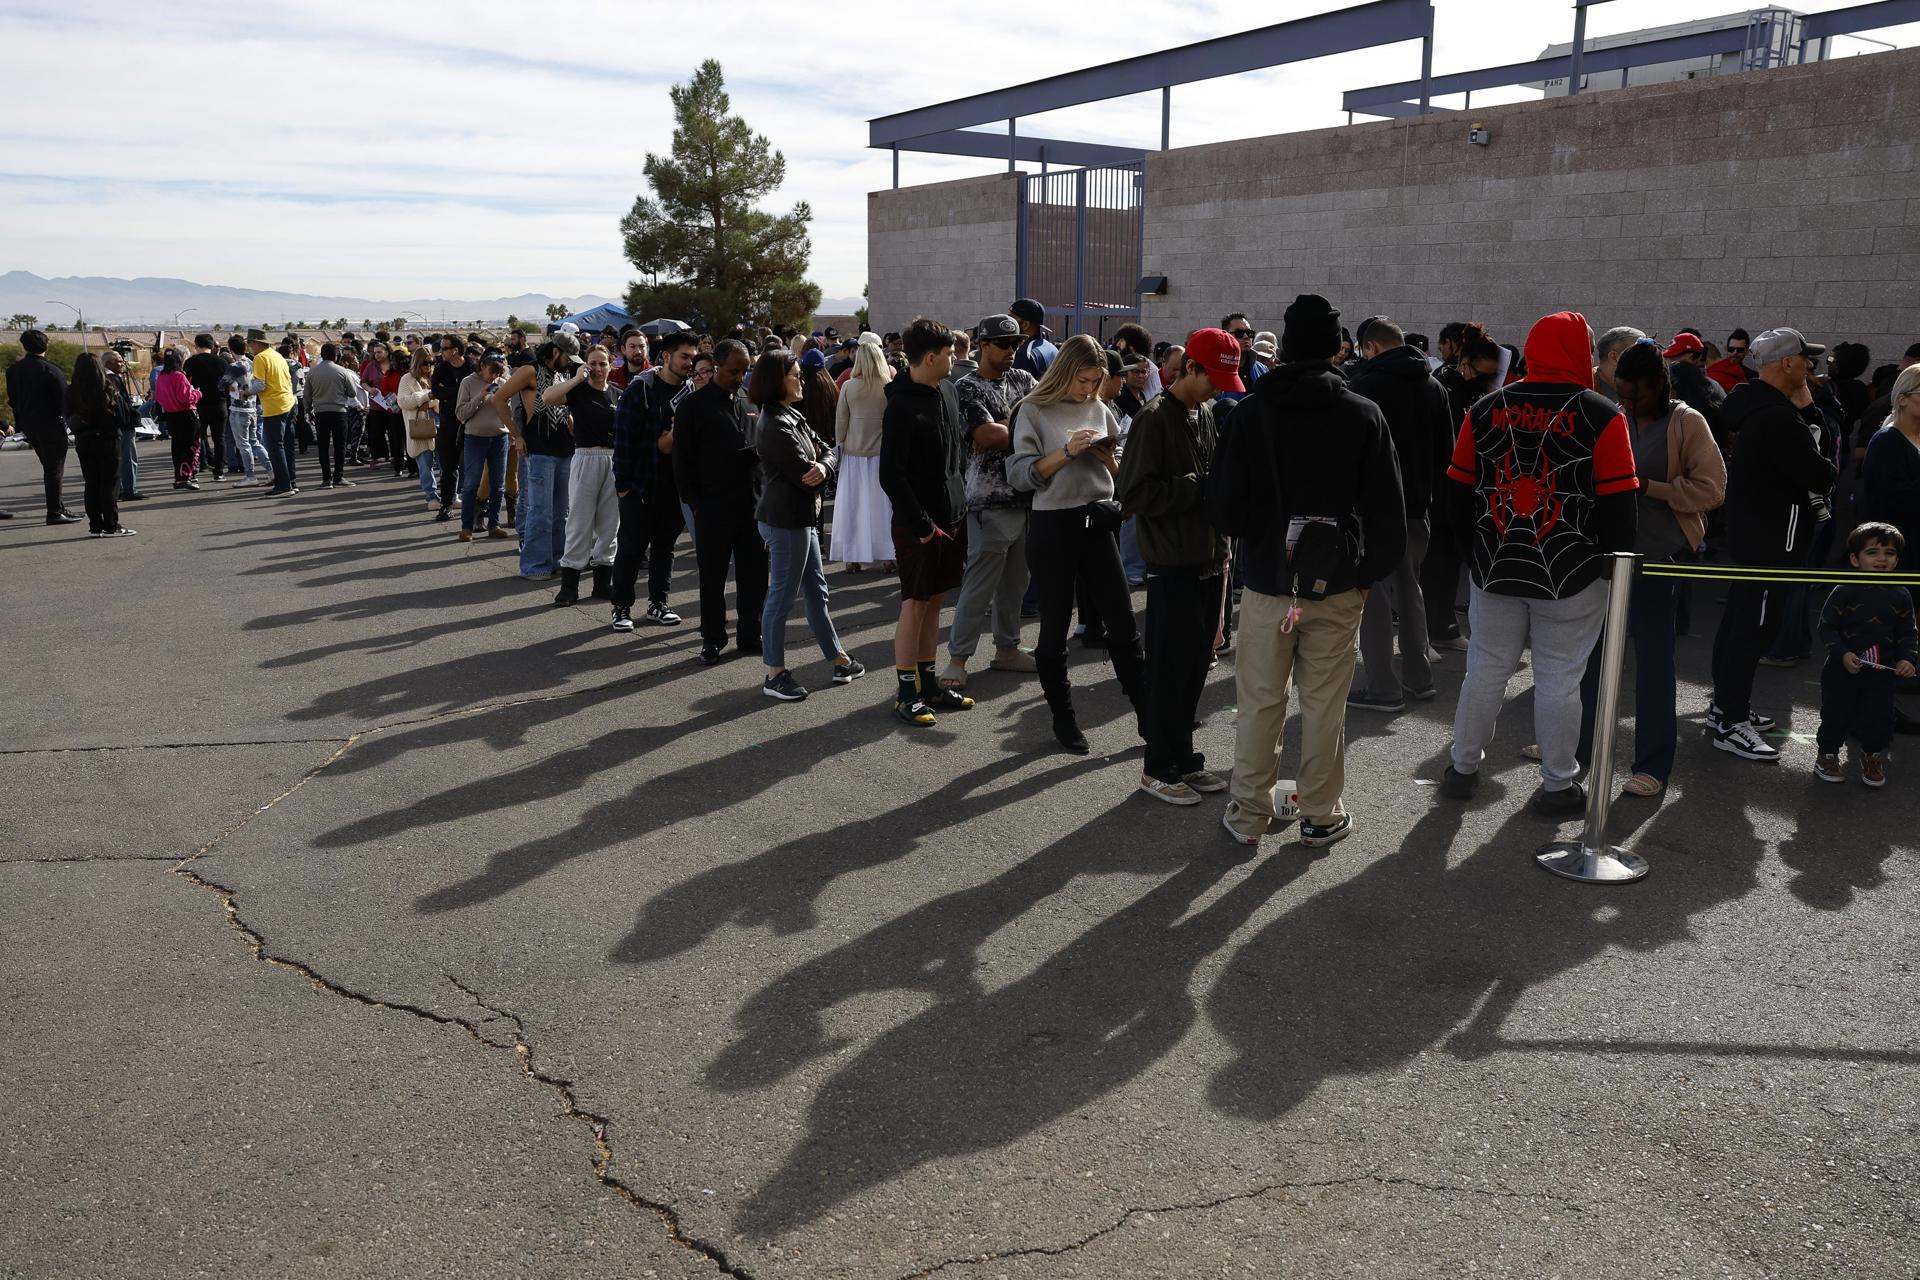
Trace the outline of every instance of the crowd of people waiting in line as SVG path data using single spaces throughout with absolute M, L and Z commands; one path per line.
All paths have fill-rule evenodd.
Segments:
M 458 538 L 517 539 L 522 577 L 559 580 L 555 605 L 576 605 L 584 577 L 620 632 L 633 630 L 643 560 L 649 625 L 679 626 L 667 597 L 679 536 L 691 529 L 698 574 L 700 661 L 715 666 L 728 648 L 727 575 L 734 575 L 736 651 L 762 658 L 764 694 L 788 702 L 808 696 L 785 651 L 796 596 L 836 685 L 865 674 L 835 632 L 824 563 L 898 574 L 892 714 L 917 729 L 969 708 L 970 667 L 990 630 L 992 670 L 1036 675 L 1062 749 L 1087 754 L 1068 675 L 1068 638 L 1105 651 L 1145 747 L 1141 791 L 1178 806 L 1230 791 L 1222 824 L 1245 845 L 1296 817 L 1310 846 L 1344 838 L 1344 719 L 1349 709 L 1388 715 L 1436 695 L 1433 664 L 1462 651 L 1467 660 L 1441 796 L 1471 799 L 1511 677 L 1531 652 L 1538 812 L 1567 818 L 1583 811 L 1610 554 L 1784 569 L 1818 568 L 1843 553 L 1854 570 L 1894 571 L 1920 527 L 1920 343 L 1866 381 L 1870 352 L 1847 342 L 1830 351 L 1784 326 L 1714 345 L 1692 329 L 1663 342 L 1629 326 L 1594 335 L 1577 313 L 1545 316 L 1519 349 L 1464 321 L 1427 338 L 1378 315 L 1349 331 L 1326 298 L 1301 294 L 1276 335 L 1237 312 L 1173 345 L 1127 323 L 1105 345 L 1082 333 L 1057 344 L 1031 298 L 959 331 L 922 318 L 901 333 L 622 331 L 431 335 L 273 344 L 262 331 L 160 352 L 143 396 L 117 353 L 80 355 L 70 383 L 45 358 L 46 336 L 29 330 L 6 382 L 18 421 L 44 465 L 48 524 L 72 522 L 59 489 L 71 430 L 93 536 L 127 536 L 117 504 L 141 498 L 132 428 L 155 413 L 168 433 L 174 488 L 196 490 L 200 473 L 294 495 L 298 457 L 313 450 L 322 488 L 351 484 L 349 462 L 416 481 L 434 518 L 460 521 Z M 1914 725 L 1894 704 L 1920 659 L 1911 592 L 1864 579 L 1834 587 L 1815 614 L 1807 585 L 1734 579 L 1712 648 L 1712 745 L 1746 761 L 1778 762 L 1774 720 L 1751 706 L 1756 667 L 1825 653 L 1814 774 L 1838 783 L 1847 742 L 1863 782 L 1883 785 L 1891 734 Z M 1670 782 L 1677 746 L 1676 637 L 1690 630 L 1690 591 L 1670 577 L 1636 576 L 1630 606 L 1635 685 L 1633 768 L 1623 793 L 1657 797 Z M 1208 669 L 1234 652 L 1238 729 L 1230 778 L 1208 768 L 1192 737 Z M 1303 732 L 1296 794 L 1277 792 L 1281 733 L 1296 690 Z M 954 596 L 944 669 L 938 659 L 941 612 Z

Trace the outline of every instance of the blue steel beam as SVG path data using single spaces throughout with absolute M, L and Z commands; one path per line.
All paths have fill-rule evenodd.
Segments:
M 1148 54 L 870 120 L 870 147 L 885 147 L 897 143 L 905 146 L 930 134 L 972 127 L 1079 105 L 1432 35 L 1433 11 L 1430 0 L 1376 0 L 1366 4 Z
M 1019 133 L 1010 139 L 1008 135 L 959 130 L 952 130 L 894 143 L 900 151 L 979 157 L 999 160 L 1008 158 L 1010 150 L 1016 160 L 1072 167 L 1095 167 L 1143 163 L 1146 153 L 1143 149 L 1040 137 Z
M 1802 21 L 1802 39 L 1811 40 L 1875 29 L 1909 22 L 1920 22 L 1920 0 L 1878 0 L 1841 9 L 1806 15 Z
M 1738 27 L 1587 51 L 1583 60 L 1586 74 L 1744 51 L 1749 28 Z M 1424 87 L 1431 96 L 1518 85 L 1570 75 L 1573 66 L 1570 54 L 1557 57 L 1432 77 Z M 1376 115 L 1391 114 L 1373 108 L 1391 105 L 1404 105 L 1423 90 L 1421 81 L 1415 80 L 1348 91 L 1343 96 L 1342 109 Z

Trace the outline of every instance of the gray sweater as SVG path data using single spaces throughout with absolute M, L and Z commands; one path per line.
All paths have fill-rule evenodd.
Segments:
M 1005 471 L 1012 489 L 1034 493 L 1032 506 L 1035 511 L 1067 510 L 1114 497 L 1114 481 L 1102 456 L 1094 450 L 1081 453 L 1046 480 L 1040 477 L 1036 468 L 1043 457 L 1062 448 L 1075 430 L 1092 426 L 1117 441 L 1118 421 L 1104 404 L 1096 400 L 1077 403 L 1065 401 L 1038 407 L 1029 399 L 1020 403 Z
M 304 389 L 305 404 L 310 413 L 345 412 L 356 403 L 360 387 L 359 379 L 356 373 L 335 362 L 322 360 L 308 371 Z

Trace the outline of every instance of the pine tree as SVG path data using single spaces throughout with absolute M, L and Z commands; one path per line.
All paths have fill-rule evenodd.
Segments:
M 654 195 L 640 195 L 620 225 L 627 258 L 651 279 L 632 283 L 626 294 L 627 309 L 637 317 L 672 317 L 719 329 L 740 321 L 805 325 L 820 301 L 821 290 L 805 279 L 810 253 L 810 206 L 802 200 L 786 214 L 769 213 L 757 206 L 785 180 L 784 157 L 732 111 L 719 62 L 709 59 L 702 64 L 689 83 L 669 89 L 676 120 L 669 157 L 647 154 L 644 170 Z

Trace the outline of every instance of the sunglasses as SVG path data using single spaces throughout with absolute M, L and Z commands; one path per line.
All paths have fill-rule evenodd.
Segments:
M 1229 331 L 1230 335 L 1238 340 L 1245 341 L 1253 338 L 1255 331 L 1248 329 L 1236 329 Z
M 1018 348 L 1021 342 L 1019 338 L 1002 338 L 988 340 L 983 344 L 1005 350 L 1013 350 Z
M 1734 346 L 1728 345 L 1727 349 L 1728 355 L 1743 355 L 1747 353 L 1748 348 L 1744 346 Z

